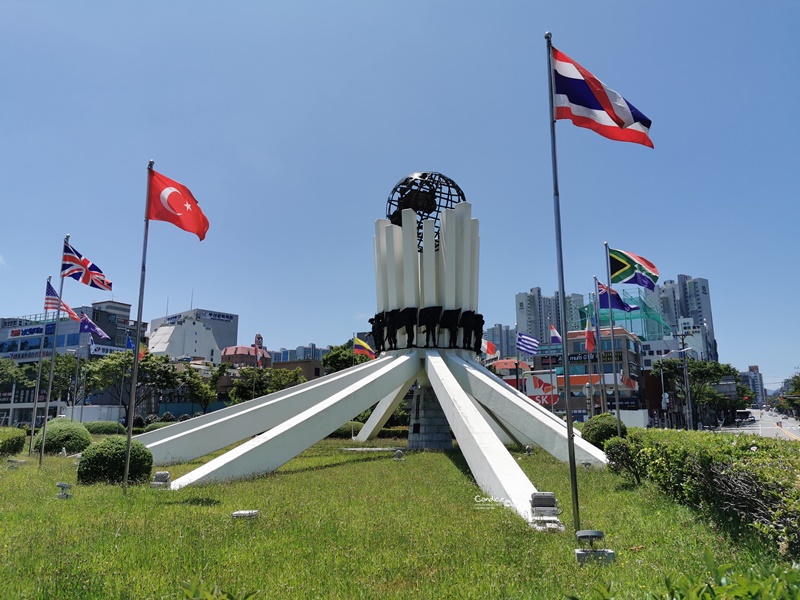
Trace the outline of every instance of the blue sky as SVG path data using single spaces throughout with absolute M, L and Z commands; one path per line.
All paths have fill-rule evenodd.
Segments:
M 191 189 L 211 223 L 205 242 L 162 221 L 150 223 L 144 320 L 196 306 L 239 314 L 239 342 L 248 344 L 259 331 L 270 348 L 344 343 L 376 311 L 372 245 L 374 221 L 385 216 L 386 200 L 396 181 L 414 171 L 439 171 L 459 183 L 481 224 L 480 309 L 488 323 L 514 324 L 514 294 L 538 286 L 550 295 L 557 289 L 544 32 L 553 32 L 553 44 L 624 96 L 652 120 L 653 149 L 611 141 L 561 120 L 557 125 L 566 291 L 587 294 L 605 271 L 603 242 L 646 256 L 668 280 L 681 273 L 709 279 L 720 360 L 742 370 L 758 364 L 770 389 L 798 370 L 798 279 L 792 266 L 798 218 L 797 141 L 800 128 L 791 107 L 800 94 L 797 2 L 615 2 L 611 4 L 447 1 L 261 2 L 0 2 L 0 171 L 3 195 L 0 246 L 0 316 L 16 316 L 40 311 L 47 274 L 57 275 L 64 234 L 114 282 L 114 299 L 137 306 L 147 163 Z M 111 297 L 68 279 L 63 298 L 72 307 Z

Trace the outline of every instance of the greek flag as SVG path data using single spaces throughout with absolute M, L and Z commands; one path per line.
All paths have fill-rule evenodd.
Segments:
M 517 333 L 517 348 L 521 353 L 525 353 L 532 356 L 536 355 L 538 351 L 539 341 L 533 337 L 520 332 Z

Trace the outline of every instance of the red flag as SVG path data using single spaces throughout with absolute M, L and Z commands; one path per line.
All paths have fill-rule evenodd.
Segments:
M 168 178 L 150 168 L 149 193 L 148 198 L 147 219 L 169 222 L 188 232 L 196 234 L 202 242 L 209 227 L 209 223 L 189 189 L 177 182 Z
M 595 350 L 596 344 L 593 326 L 592 321 L 594 319 L 587 314 L 585 334 L 586 346 L 586 350 L 590 353 Z

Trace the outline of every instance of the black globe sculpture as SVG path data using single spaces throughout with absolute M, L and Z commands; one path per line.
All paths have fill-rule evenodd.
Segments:
M 442 210 L 453 207 L 458 203 L 466 200 L 463 192 L 453 180 L 437 172 L 416 172 L 402 179 L 395 185 L 387 201 L 387 217 L 393 225 L 402 226 L 401 212 L 405 209 L 413 209 L 416 214 L 418 249 L 421 250 L 423 242 L 422 236 L 423 224 L 425 220 L 431 219 L 435 220 L 435 242 L 437 249 L 439 244 L 440 215 Z

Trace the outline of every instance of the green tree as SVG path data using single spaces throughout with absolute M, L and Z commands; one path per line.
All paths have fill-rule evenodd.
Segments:
M 718 415 L 735 408 L 743 401 L 738 395 L 736 400 L 732 400 L 717 392 L 714 386 L 721 382 L 723 378 L 732 377 L 738 382 L 738 372 L 733 366 L 712 361 L 701 361 L 693 359 L 687 360 L 690 397 L 695 411 L 708 413 L 712 411 Z M 668 359 L 656 363 L 653 370 L 653 375 L 660 376 L 663 367 L 664 379 L 669 382 L 680 398 L 686 398 L 686 390 L 683 367 L 683 358 L 679 359 Z
M 204 414 L 207 412 L 208 408 L 216 399 L 216 392 L 210 381 L 205 379 L 196 369 L 189 367 L 180 374 L 180 379 L 184 387 L 184 395 L 187 401 L 199 405 Z
M 51 393 L 51 400 L 62 398 L 66 399 L 71 398 L 75 373 L 76 361 L 75 354 L 56 354 L 53 370 L 53 379 Z M 47 393 L 50 370 L 50 359 L 42 359 L 41 371 L 40 395 Z M 28 387 L 34 387 L 36 378 L 38 371 L 38 365 L 35 363 L 29 363 L 25 369 L 25 374 L 28 381 Z
M 89 363 L 86 372 L 86 385 L 87 393 L 106 392 L 126 409 L 126 419 L 131 417 L 130 403 L 133 360 L 133 351 L 113 353 Z M 166 395 L 177 389 L 179 382 L 177 372 L 167 356 L 159 356 L 147 353 L 140 359 L 134 406 L 138 406 L 148 398 Z
M 265 369 L 259 368 L 241 368 L 237 379 L 229 393 L 228 405 L 237 404 L 255 398 L 279 391 L 303 383 L 307 381 L 299 367 L 293 370 L 269 368 Z
M 19 367 L 13 359 L 5 358 L 0 358 L 0 391 L 11 391 L 15 381 L 24 379 L 24 373 L 23 369 Z
M 362 355 L 355 355 L 353 348 L 353 343 L 351 339 L 347 343 L 340 346 L 332 346 L 329 353 L 322 357 L 322 362 L 326 373 L 329 374 L 340 371 L 371 360 L 368 356 Z

